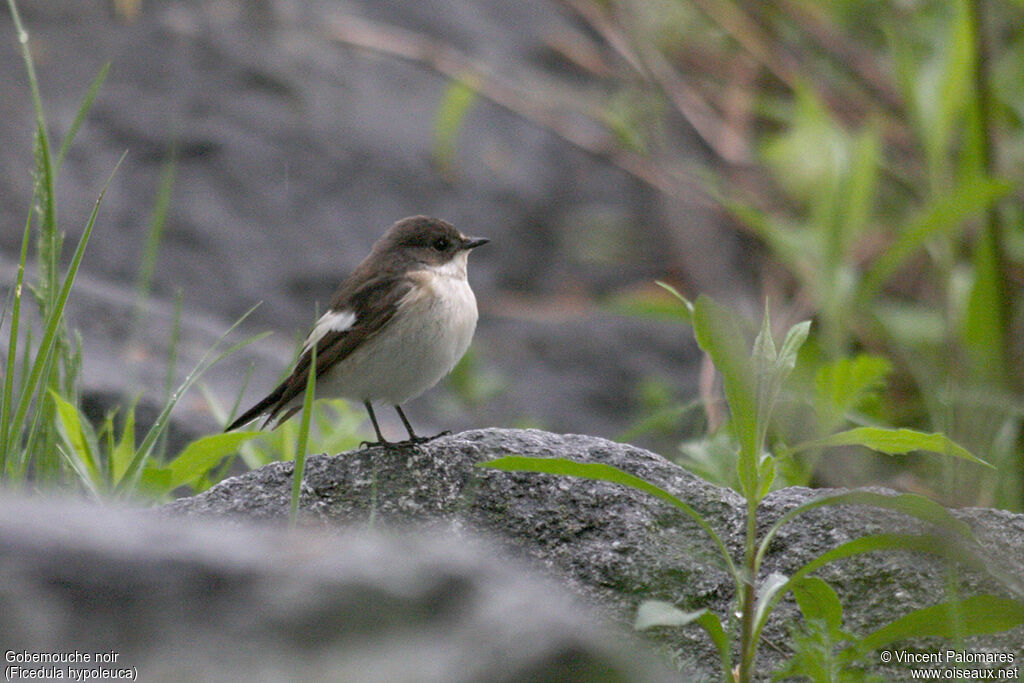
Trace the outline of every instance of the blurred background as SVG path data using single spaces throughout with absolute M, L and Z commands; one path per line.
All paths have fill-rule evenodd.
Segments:
M 723 484 L 735 479 L 720 392 L 674 297 L 655 284 L 659 279 L 691 298 L 709 294 L 756 328 L 768 300 L 778 338 L 798 320 L 815 322 L 769 440 L 786 459 L 776 484 L 884 485 L 931 494 L 947 503 L 1023 509 L 1021 293 L 1024 244 L 1024 4 L 1018 1 L 692 0 L 420 0 L 21 1 L 53 139 L 65 136 L 90 85 L 109 61 L 109 72 L 65 157 L 57 188 L 62 227 L 72 245 L 120 154 L 129 151 L 106 194 L 70 305 L 70 323 L 83 339 L 82 402 L 95 416 L 133 397 L 155 404 L 237 318 L 259 302 L 236 336 L 274 332 L 218 364 L 176 411 L 175 431 L 182 442 L 218 428 L 215 406 L 256 400 L 271 388 L 334 289 L 390 223 L 410 214 L 432 214 L 493 242 L 473 254 L 470 275 L 482 317 L 471 353 L 448 381 L 407 408 L 421 432 L 489 426 L 528 426 L 628 440 L 654 449 Z M 34 114 L 15 29 L 5 5 L 0 20 L 0 274 L 11 283 L 32 194 Z M 822 437 L 848 424 L 881 424 L 944 432 L 998 469 L 920 456 L 883 457 L 839 449 L 786 454 L 784 446 Z

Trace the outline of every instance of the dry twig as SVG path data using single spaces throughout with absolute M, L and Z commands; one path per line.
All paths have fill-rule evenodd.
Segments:
M 325 26 L 328 37 L 338 42 L 422 64 L 451 79 L 469 84 L 481 97 L 547 130 L 580 149 L 606 160 L 635 178 L 665 193 L 684 197 L 703 205 L 710 204 L 696 182 L 679 171 L 670 172 L 646 157 L 621 149 L 610 135 L 595 135 L 574 124 L 570 117 L 552 110 L 498 77 L 483 63 L 473 59 L 447 44 L 420 33 L 348 15 L 338 15 Z

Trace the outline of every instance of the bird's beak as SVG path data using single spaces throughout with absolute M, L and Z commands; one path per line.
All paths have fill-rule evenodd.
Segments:
M 488 238 L 476 237 L 468 237 L 463 240 L 462 245 L 462 249 L 469 250 L 477 247 L 487 243 L 490 241 Z

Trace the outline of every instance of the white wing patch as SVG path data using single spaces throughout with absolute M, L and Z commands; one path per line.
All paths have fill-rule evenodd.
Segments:
M 333 311 L 329 310 L 323 315 L 319 319 L 313 329 L 308 336 L 303 347 L 303 351 L 308 350 L 329 332 L 342 332 L 352 327 L 356 320 L 355 314 L 349 311 Z

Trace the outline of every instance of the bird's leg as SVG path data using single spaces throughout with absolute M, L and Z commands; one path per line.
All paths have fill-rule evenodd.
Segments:
M 383 446 L 387 447 L 393 445 L 385 439 L 378 424 L 371 402 L 367 400 L 363 402 L 367 410 L 375 431 L 378 441 L 374 442 L 364 441 L 359 446 L 364 447 Z
M 450 431 L 445 431 L 430 437 L 422 437 L 416 435 L 409 421 L 402 410 L 400 406 L 396 404 L 395 408 L 405 427 L 409 435 L 409 439 L 406 441 L 407 443 L 418 444 L 425 443 L 444 435 L 450 434 Z

